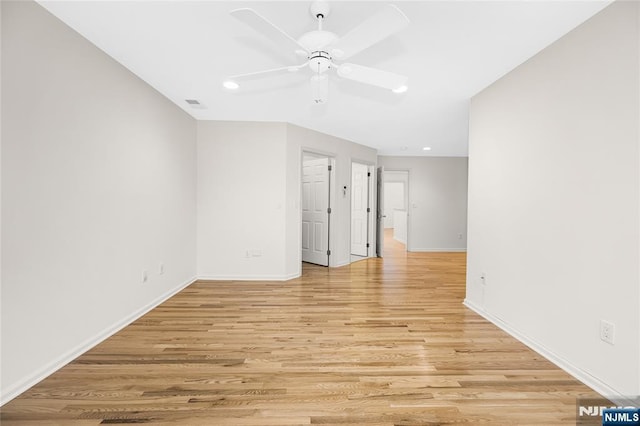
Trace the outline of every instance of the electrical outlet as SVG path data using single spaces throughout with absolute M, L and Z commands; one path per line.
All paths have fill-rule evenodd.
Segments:
M 143 270 L 142 275 L 142 283 L 147 283 L 148 281 L 148 272 L 147 270 Z
M 158 271 L 160 275 L 163 275 L 164 273 L 164 264 L 162 263 L 159 264 L 159 269 Z
M 600 320 L 600 336 L 601 340 L 610 344 L 614 346 L 615 340 L 615 326 L 614 324 L 604 320 Z

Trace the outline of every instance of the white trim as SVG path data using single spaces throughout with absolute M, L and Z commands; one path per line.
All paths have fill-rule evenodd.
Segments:
M 333 268 L 337 268 L 349 265 L 352 263 L 349 257 L 349 260 L 345 261 L 344 260 L 342 261 L 336 262 L 336 264 L 331 266 Z M 370 258 L 367 256 L 363 256 L 363 258 Z
M 413 252 L 465 252 L 468 250 L 465 248 L 410 248 L 406 251 Z
M 510 326 L 509 324 L 485 311 L 477 305 L 465 298 L 463 305 L 470 309 L 510 335 L 572 376 L 598 393 L 608 398 L 613 402 L 622 406 L 635 405 L 634 400 L 630 399 L 579 367 L 574 365 L 569 361 L 559 356 L 549 349 Z
M 285 281 L 301 277 L 301 272 L 296 272 L 296 273 L 281 275 L 202 275 L 198 276 L 198 280 L 207 281 Z
M 30 388 L 43 380 L 81 355 L 113 335 L 144 315 L 190 285 L 198 280 L 194 277 L 181 284 L 175 288 L 168 291 L 123 319 L 118 321 L 95 336 L 88 339 L 47 364 L 32 374 L 5 390 L 0 397 L 0 406 L 5 404 Z

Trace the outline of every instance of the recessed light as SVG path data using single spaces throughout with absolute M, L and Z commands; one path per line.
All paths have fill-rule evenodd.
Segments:
M 235 90 L 239 88 L 239 84 L 233 81 L 229 80 L 223 82 L 223 86 L 227 89 L 231 90 Z
M 431 147 L 423 147 L 423 150 L 426 151 L 430 151 L 431 149 Z
M 402 151 L 404 151 L 408 150 L 408 147 L 407 146 L 403 146 L 399 149 Z
M 392 89 L 393 92 L 398 94 L 406 92 L 408 90 L 408 86 L 404 85 L 401 86 L 395 89 Z

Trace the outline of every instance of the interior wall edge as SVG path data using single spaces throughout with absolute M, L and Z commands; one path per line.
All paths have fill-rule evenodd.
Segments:
M 463 305 L 499 328 L 567 373 L 584 384 L 613 402 L 622 406 L 634 406 L 637 402 L 613 388 L 556 353 L 520 331 L 508 323 L 492 315 L 473 302 L 468 299 L 464 299 Z
M 48 364 L 3 391 L 0 397 L 0 406 L 7 403 L 68 364 L 75 359 L 134 322 L 178 293 L 190 285 L 199 280 L 195 277 L 193 277 L 166 292 L 133 313 L 111 325 L 95 336 L 86 340 L 63 355 L 53 360 Z

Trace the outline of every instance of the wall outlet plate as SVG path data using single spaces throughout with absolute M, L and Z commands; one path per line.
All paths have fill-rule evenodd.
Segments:
M 615 343 L 615 325 L 612 323 L 601 319 L 600 324 L 600 339 L 605 342 L 614 345 Z

